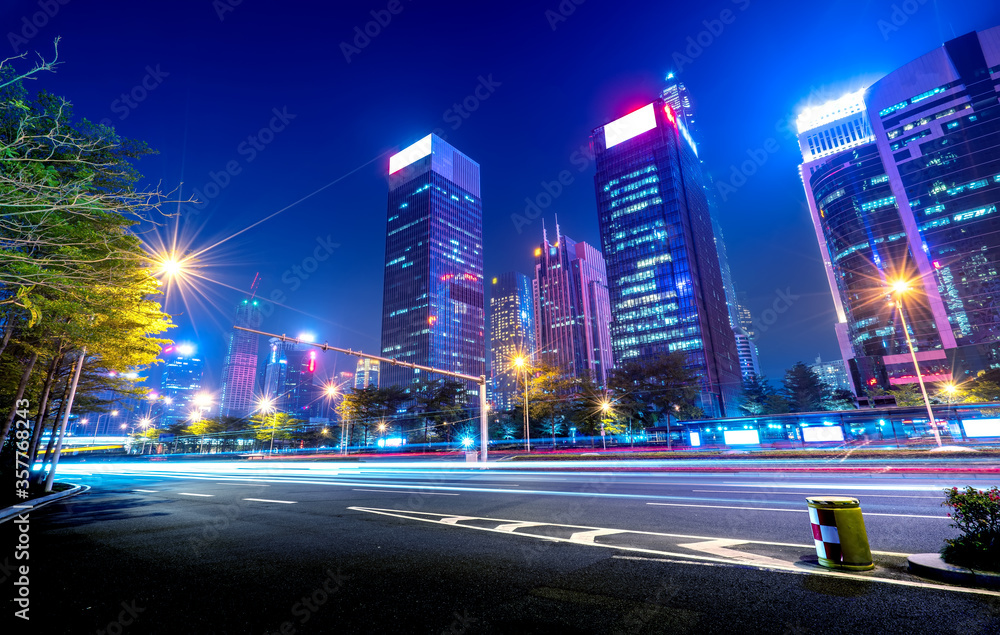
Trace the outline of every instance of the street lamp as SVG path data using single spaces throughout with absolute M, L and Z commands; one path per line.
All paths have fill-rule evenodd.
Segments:
M 528 407 L 528 365 L 525 356 L 518 355 L 513 359 L 513 363 L 516 368 L 524 370 L 524 387 L 525 391 L 524 414 L 525 448 L 527 452 L 530 452 L 530 433 Z
M 263 397 L 258 402 L 257 410 L 264 415 L 264 422 L 266 423 L 267 414 L 274 412 L 274 399 L 267 397 Z M 272 431 L 270 443 L 269 453 L 273 453 L 273 443 L 275 434 L 276 420 L 272 422 Z
M 145 417 L 140 420 L 140 425 L 143 429 L 144 433 L 144 437 L 140 452 L 140 455 L 144 453 L 146 438 L 145 434 L 148 430 L 151 423 L 151 419 L 149 417 Z
M 605 417 L 610 416 L 611 408 L 611 404 L 606 400 L 601 403 L 602 418 L 601 421 L 601 427 L 602 445 L 604 450 L 606 450 L 605 422 Z
M 940 436 L 923 379 L 921 373 L 905 319 L 904 314 L 903 297 L 910 289 L 909 282 L 901 279 L 894 282 L 890 285 L 890 289 L 895 296 L 895 303 L 899 311 L 900 320 L 902 325 L 907 345 L 909 349 L 914 366 L 919 385 L 929 418 L 929 422 L 936 442 L 939 448 L 942 444 Z

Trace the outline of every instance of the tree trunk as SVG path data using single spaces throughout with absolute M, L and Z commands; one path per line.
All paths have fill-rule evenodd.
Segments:
M 49 399 L 50 392 L 55 379 L 56 372 L 63 357 L 63 356 L 58 350 L 56 355 L 53 359 L 49 366 L 40 399 L 36 418 L 32 433 L 28 456 L 30 465 L 34 463 L 45 418 L 48 413 Z
M 4 424 L 0 438 L 0 447 L 2 447 L 9 433 L 18 410 L 17 406 L 19 401 L 23 398 L 31 373 L 38 357 L 38 352 L 34 351 L 26 366 L 19 383 L 17 391 L 11 406 L 11 410 Z
M 4 332 L 2 340 L 0 340 L 0 355 L 1 357 L 5 349 L 11 338 L 14 328 L 12 325 L 9 325 L 4 328 Z
M 67 382 L 60 401 L 60 405 L 55 418 L 45 452 L 42 459 L 42 468 L 49 461 L 54 444 L 55 439 L 56 429 L 61 418 L 66 403 L 66 399 L 69 391 L 69 380 Z M 39 469 L 37 483 L 40 484 L 43 482 L 45 475 L 44 469 Z M 44 427 L 42 431 L 44 434 Z
M 669 410 L 666 414 L 667 430 L 667 437 L 668 451 L 672 450 L 670 418 Z

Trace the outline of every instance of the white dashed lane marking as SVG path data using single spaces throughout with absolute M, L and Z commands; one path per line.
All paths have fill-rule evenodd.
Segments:
M 179 492 L 178 495 L 190 496 L 199 497 L 210 497 L 215 496 L 211 494 L 189 493 L 183 492 Z
M 246 498 L 242 500 L 248 501 L 268 503 L 290 504 L 294 504 L 298 501 L 290 501 L 278 500 L 266 499 L 250 498 Z

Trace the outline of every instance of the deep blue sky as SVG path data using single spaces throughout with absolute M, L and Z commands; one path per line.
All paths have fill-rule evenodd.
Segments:
M 960 34 L 1000 24 L 1000 6 L 993 0 L 910 0 L 911 15 L 893 11 L 899 0 L 836 2 L 714 0 L 702 3 L 584 1 L 553 29 L 545 11 L 558 12 L 559 0 L 518 3 L 401 1 L 402 10 L 348 62 L 340 47 L 390 2 L 240 2 L 220 19 L 216 9 L 238 0 L 70 1 L 33 33 L 21 19 L 40 11 L 37 1 L 5 1 L 0 7 L 6 54 L 14 52 L 10 32 L 28 36 L 18 49 L 49 53 L 54 36 L 62 36 L 59 70 L 32 84 L 70 98 L 79 116 L 111 120 L 121 134 L 146 141 L 160 152 L 138 166 L 151 182 L 189 194 L 234 160 L 241 172 L 197 215 L 182 215 L 179 229 L 195 249 L 206 247 L 324 187 L 320 192 L 205 254 L 203 274 L 230 287 L 247 288 L 257 271 L 263 276 L 262 295 L 281 289 L 290 308 L 275 309 L 263 329 L 292 334 L 312 330 L 321 340 L 374 352 L 379 346 L 388 154 L 441 127 L 454 145 L 482 165 L 486 277 L 508 270 L 531 271 L 533 246 L 541 239 L 540 219 L 518 233 L 510 217 L 566 169 L 576 178 L 544 213 L 549 228 L 556 213 L 567 236 L 599 245 L 592 166 L 581 172 L 570 159 L 596 127 L 654 99 L 668 70 L 675 70 L 690 89 L 698 115 L 700 157 L 716 179 L 728 179 L 733 165 L 773 138 L 779 149 L 719 210 L 735 280 L 755 315 L 772 305 L 778 288 L 800 297 L 758 341 L 764 373 L 777 379 L 794 361 L 837 358 L 833 308 L 798 176 L 798 145 L 780 125 L 804 107 L 861 87 Z M 175 293 L 167 309 L 178 313 L 174 339 L 198 341 L 208 362 L 206 385 L 216 388 L 237 293 L 221 285 L 206 284 L 207 300 L 186 308 Z M 340 245 L 298 289 L 281 281 L 282 273 L 303 262 L 326 237 Z M 295 116 L 251 161 L 239 145 L 268 125 L 276 107 Z M 675 59 L 726 8 L 736 19 L 688 62 Z M 481 78 L 493 78 L 494 90 L 466 119 L 456 119 L 448 110 L 474 92 Z M 149 70 L 159 71 L 144 99 L 126 110 L 119 98 L 141 84 Z

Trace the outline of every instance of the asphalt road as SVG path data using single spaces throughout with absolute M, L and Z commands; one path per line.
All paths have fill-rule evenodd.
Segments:
M 486 471 L 447 463 L 361 464 L 245 462 L 67 463 L 60 468 L 60 479 L 90 485 L 91 491 L 30 514 L 30 627 L 25 632 L 66 633 L 736 633 L 1000 633 L 1000 593 L 981 593 L 919 579 L 905 573 L 905 554 L 935 550 L 952 534 L 939 494 L 945 486 L 992 485 L 997 479 L 963 475 L 907 476 L 771 473 L 568 472 L 510 463 Z M 816 567 L 804 496 L 833 494 L 860 498 L 877 567 L 871 574 L 832 574 Z M 14 595 L 16 524 L 2 524 L 4 591 Z

